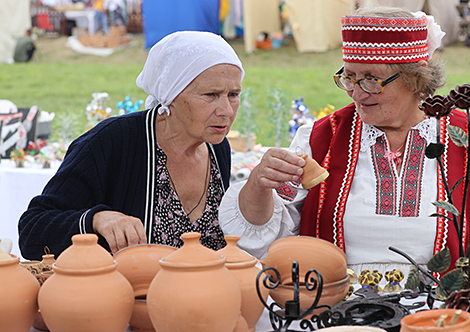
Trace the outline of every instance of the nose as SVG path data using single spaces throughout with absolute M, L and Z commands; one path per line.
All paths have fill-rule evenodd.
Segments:
M 361 87 L 359 84 L 355 84 L 353 91 L 349 92 L 352 99 L 356 101 L 366 98 L 369 96 L 369 93 L 365 92 Z
M 234 111 L 232 103 L 230 101 L 228 96 L 223 96 L 225 97 L 220 98 L 220 102 L 217 106 L 216 115 L 218 116 L 227 117 L 231 117 L 234 113 Z

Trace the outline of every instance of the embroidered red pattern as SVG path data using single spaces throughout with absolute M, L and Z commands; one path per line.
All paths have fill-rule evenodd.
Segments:
M 417 217 L 419 214 L 419 203 L 421 200 L 421 192 L 417 189 L 421 187 L 422 179 L 423 175 L 422 171 L 424 168 L 425 153 L 426 143 L 425 139 L 420 136 L 418 130 L 410 130 L 410 139 L 411 142 L 410 147 L 407 153 L 406 162 L 404 166 L 402 178 L 402 185 L 400 207 L 399 213 L 401 217 Z
M 386 143 L 382 135 L 376 139 L 376 143 L 371 148 L 371 154 L 376 180 L 376 214 L 381 215 L 394 215 L 396 210 L 395 201 L 396 203 L 396 194 L 397 188 L 395 172 L 390 161 L 385 157 L 386 151 L 387 153 Z
M 278 188 L 276 188 L 277 195 L 283 199 L 289 201 L 293 201 L 297 195 L 298 193 L 298 189 L 286 183 L 282 186 Z M 293 182 L 291 183 L 298 186 L 301 182 L 300 178 L 298 181 Z

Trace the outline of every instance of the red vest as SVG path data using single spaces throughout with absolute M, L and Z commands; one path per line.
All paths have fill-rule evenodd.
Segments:
M 313 158 L 329 171 L 330 176 L 319 185 L 310 189 L 303 207 L 299 234 L 318 237 L 330 241 L 346 252 L 343 227 L 343 219 L 345 207 L 355 170 L 360 149 L 362 122 L 353 103 L 335 112 L 329 116 L 316 121 L 310 136 L 310 145 L 312 150 Z M 445 151 L 442 158 L 448 181 L 450 187 L 465 174 L 467 159 L 466 150 L 462 147 L 457 147 L 451 140 L 446 130 L 449 123 L 460 127 L 468 132 L 465 112 L 453 111 L 452 115 L 442 118 L 440 122 L 441 141 L 445 146 Z M 455 262 L 459 255 L 458 235 L 452 222 L 443 218 L 437 218 L 437 225 L 434 254 L 448 245 L 451 252 L 452 262 Z M 455 205 L 460 212 L 463 196 L 463 181 L 454 191 L 452 197 Z M 468 222 L 468 203 L 463 228 L 463 235 L 464 251 L 467 247 L 469 235 Z M 438 169 L 438 200 L 447 200 L 441 176 Z M 445 214 L 444 210 L 438 208 L 438 213 Z

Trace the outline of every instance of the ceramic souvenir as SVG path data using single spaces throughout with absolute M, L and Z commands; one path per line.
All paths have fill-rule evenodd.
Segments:
M 40 286 L 37 279 L 27 270 L 19 266 L 19 258 L 14 255 L 9 255 L 10 259 L 0 260 L 0 326 L 2 331 L 29 332 L 38 312 L 37 297 Z
M 307 154 L 302 154 L 298 156 L 302 158 L 307 162 L 303 168 L 303 172 L 301 181 L 304 189 L 310 189 L 314 187 L 319 184 L 326 179 L 329 175 L 328 171 L 319 165 L 317 161 L 313 158 L 309 158 Z
M 218 251 L 221 254 L 227 259 L 225 265 L 237 280 L 239 284 L 242 294 L 242 299 L 241 314 L 246 321 L 251 332 L 255 331 L 255 327 L 264 309 L 264 307 L 258 296 L 256 288 L 256 279 L 261 270 L 256 265 L 259 260 L 237 247 L 237 243 L 241 236 L 231 235 L 226 235 L 225 238 L 227 245 Z M 261 284 L 265 275 L 260 277 L 260 291 L 265 302 L 266 302 L 270 291 Z
M 263 268 L 270 267 L 277 269 L 281 276 L 281 284 L 287 284 L 292 283 L 292 264 L 295 259 L 299 264 L 299 281 L 303 284 L 306 272 L 311 269 L 315 269 L 319 271 L 323 278 L 324 284 L 342 280 L 347 276 L 347 258 L 343 251 L 330 242 L 318 238 L 306 236 L 294 236 L 279 239 L 272 243 L 268 250 L 266 258 L 261 261 Z M 274 280 L 276 278 L 274 274 L 267 272 L 273 275 Z
M 114 258 L 118 265 L 117 270 L 129 281 L 133 288 L 135 297 L 139 297 L 146 296 L 150 284 L 160 268 L 159 260 L 176 250 L 176 248 L 170 246 L 155 244 L 142 244 L 132 246 L 122 249 L 115 254 Z
M 207 248 L 200 244 L 201 234 L 193 232 L 181 235 L 184 242 L 183 246 L 179 249 L 160 260 L 161 270 L 157 273 L 148 290 L 147 303 L 149 314 L 153 325 L 156 331 L 161 332 L 190 331 L 195 332 L 233 332 L 240 315 L 241 305 L 241 292 L 237 281 L 225 266 L 225 258 L 217 252 Z
M 38 303 L 44 320 L 51 332 L 87 332 L 91 331 L 110 332 L 122 332 L 126 330 L 134 305 L 134 296 L 132 287 L 126 279 L 117 270 L 117 264 L 109 253 L 97 243 L 99 237 L 95 234 L 79 234 L 72 237 L 72 245 L 60 254 L 53 266 L 54 274 L 48 278 L 39 291 Z

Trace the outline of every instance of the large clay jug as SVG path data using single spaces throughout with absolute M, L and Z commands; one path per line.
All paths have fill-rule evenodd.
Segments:
M 20 259 L 12 254 L 10 259 L 0 260 L 0 330 L 5 331 L 26 332 L 30 331 L 33 322 L 38 312 L 37 298 L 40 285 L 38 281 L 30 272 L 19 265 Z
M 240 315 L 241 301 L 241 293 L 237 281 L 225 266 L 225 257 L 216 252 L 201 245 L 199 241 L 201 234 L 193 232 L 181 235 L 184 243 L 181 248 L 160 260 L 161 269 L 154 278 L 148 290 L 147 299 L 148 311 L 153 325 L 156 331 L 161 332 L 189 331 L 194 332 L 232 332 L 235 328 Z
M 258 296 L 256 285 L 256 279 L 261 270 L 260 268 L 256 266 L 258 260 L 254 257 L 237 247 L 237 243 L 241 236 L 231 235 L 226 235 L 225 238 L 227 246 L 217 251 L 221 254 L 226 257 L 226 261 L 225 265 L 236 279 L 238 281 L 242 294 L 242 299 L 241 314 L 245 319 L 251 332 L 255 331 L 255 327 L 264 309 L 264 306 Z M 269 289 L 263 286 L 262 282 L 266 274 L 263 273 L 259 280 L 260 280 L 260 284 L 259 289 L 264 300 L 266 303 L 269 293 Z
M 122 332 L 126 330 L 134 305 L 134 296 L 132 286 L 117 270 L 117 264 L 112 257 L 104 248 L 97 244 L 98 238 L 97 234 L 79 234 L 72 237 L 73 244 L 61 254 L 53 265 L 54 274 L 48 278 L 39 291 L 38 303 L 44 320 L 51 332 L 87 332 L 91 331 L 110 332 Z

